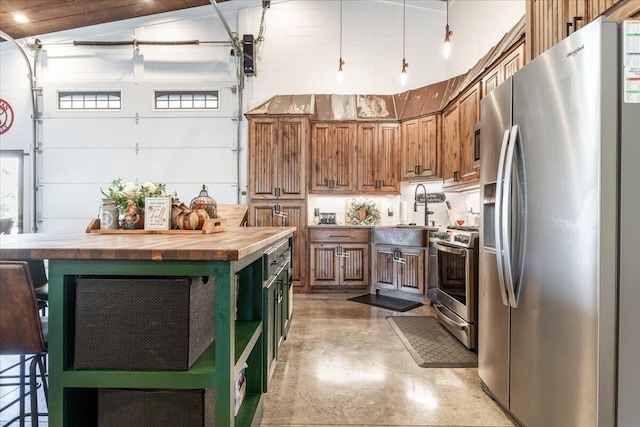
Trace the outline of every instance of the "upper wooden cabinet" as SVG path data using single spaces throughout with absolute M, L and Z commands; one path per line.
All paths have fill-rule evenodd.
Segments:
M 400 194 L 399 175 L 399 123 L 373 122 L 371 123 L 357 123 L 357 145 L 358 157 L 357 176 L 359 192 L 385 194 Z
M 442 177 L 445 185 L 455 185 L 459 179 L 460 163 L 460 150 L 459 127 L 459 112 L 457 103 L 454 103 L 443 112 L 442 119 L 443 136 L 442 141 Z
M 525 56 L 525 46 L 523 42 L 510 53 L 506 56 L 486 73 L 482 80 L 482 97 L 486 96 L 490 92 L 524 66 Z
M 460 98 L 458 102 L 459 106 L 459 124 L 460 146 L 460 178 L 463 183 L 479 180 L 479 171 L 478 167 L 479 157 L 479 146 L 476 148 L 476 126 L 480 121 L 480 84 L 476 84 L 464 93 Z
M 344 123 L 338 122 L 334 123 L 312 123 L 311 128 L 311 144 L 310 193 L 354 193 L 356 189 L 355 165 L 356 161 L 356 124 L 348 122 Z
M 401 126 L 401 171 L 403 180 L 408 180 L 416 178 L 429 178 L 438 176 L 439 172 L 439 162 L 438 149 L 440 145 L 440 115 L 433 115 L 403 122 Z
M 608 9 L 621 1 L 617 0 L 527 0 L 526 7 L 527 31 L 526 29 L 527 61 L 533 59 L 566 37 L 598 17 Z
M 305 152 L 308 141 L 308 121 L 307 117 L 285 118 L 251 118 L 249 125 L 249 154 L 250 160 L 249 191 L 251 199 L 304 199 L 306 195 L 305 164 Z
M 443 114 L 443 142 L 442 150 L 443 154 L 442 175 L 445 188 L 462 184 L 466 185 L 479 180 L 479 170 L 476 165 L 479 160 L 479 151 L 476 146 L 476 126 L 480 120 L 480 82 L 472 86 L 459 97 L 457 102 L 447 108 Z

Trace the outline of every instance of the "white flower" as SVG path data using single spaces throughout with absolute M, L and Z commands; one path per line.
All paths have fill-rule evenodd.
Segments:
M 138 189 L 136 185 L 131 182 L 127 182 L 124 186 L 124 187 L 122 191 L 125 195 L 132 196 L 136 193 Z
M 155 193 L 157 189 L 155 184 L 153 182 L 149 182 L 147 181 L 141 185 L 142 188 L 146 188 L 147 189 L 149 194 L 151 194 Z

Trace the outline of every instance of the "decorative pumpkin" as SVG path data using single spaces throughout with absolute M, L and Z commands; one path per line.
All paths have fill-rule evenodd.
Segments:
M 203 227 L 206 220 L 210 218 L 206 210 L 202 209 L 197 209 L 192 211 L 184 211 L 178 214 L 177 219 L 177 223 L 179 228 L 183 230 L 201 230 Z
M 171 228 L 174 229 L 178 229 L 178 215 L 181 213 L 186 211 L 188 212 L 191 210 L 184 203 L 180 202 L 178 203 L 173 203 L 171 209 Z
M 217 218 L 217 202 L 212 198 L 208 194 L 208 189 L 204 184 L 198 196 L 191 201 L 190 205 L 190 209 L 202 209 L 206 210 L 210 218 Z

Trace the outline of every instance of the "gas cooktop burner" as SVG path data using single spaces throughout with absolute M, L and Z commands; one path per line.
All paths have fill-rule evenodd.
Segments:
M 473 232 L 479 232 L 479 226 L 447 226 L 447 229 L 454 230 L 466 231 Z

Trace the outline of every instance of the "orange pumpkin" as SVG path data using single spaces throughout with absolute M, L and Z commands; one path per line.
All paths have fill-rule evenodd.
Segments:
M 182 212 L 178 214 L 177 219 L 177 223 L 179 228 L 183 230 L 201 230 L 203 227 L 205 222 L 209 217 L 208 213 L 203 209 L 196 209 L 192 211 L 187 210 Z
M 171 228 L 173 229 L 177 229 L 179 228 L 178 221 L 178 215 L 186 211 L 186 212 L 190 212 L 189 208 L 183 203 L 181 201 L 180 203 L 176 203 L 172 204 L 171 213 Z

